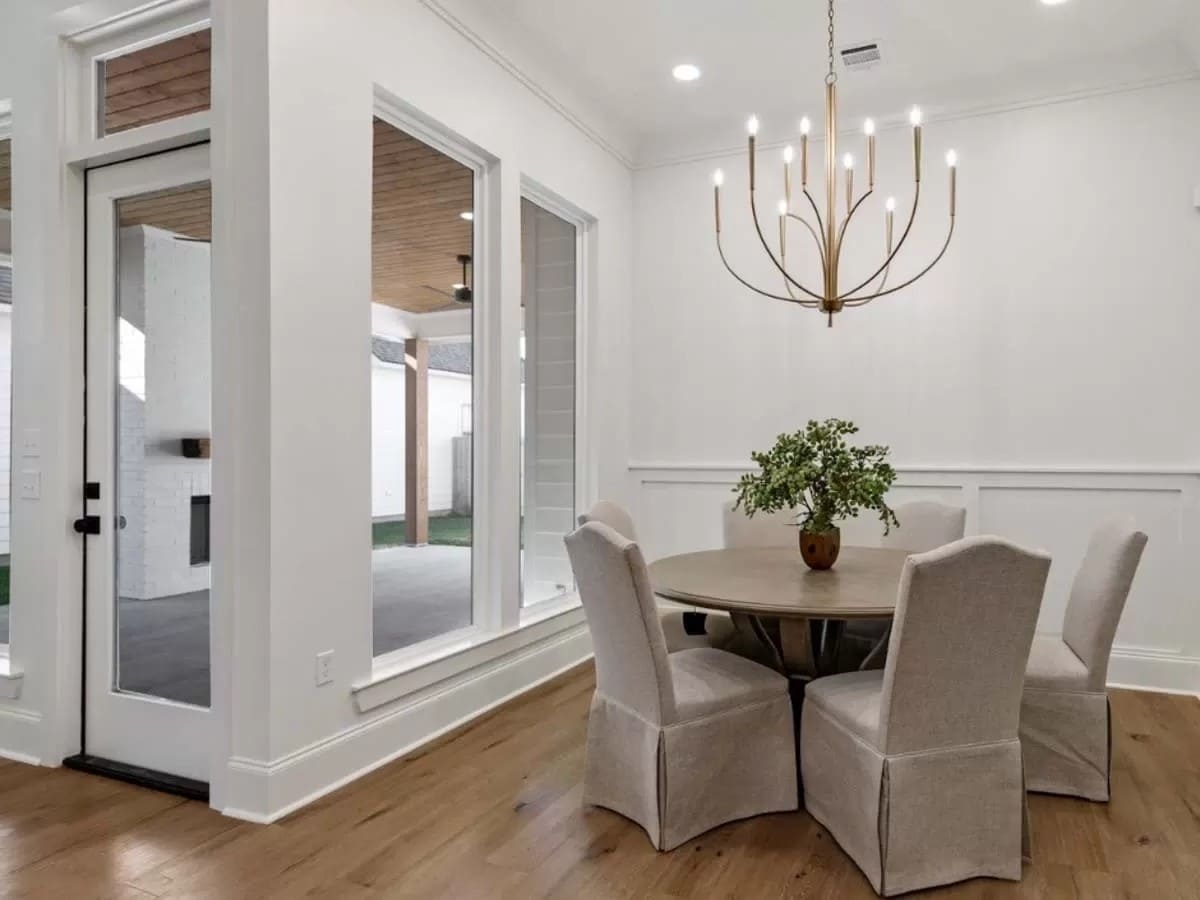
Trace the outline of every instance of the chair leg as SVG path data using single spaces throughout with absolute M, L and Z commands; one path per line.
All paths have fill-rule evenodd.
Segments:
M 886 654 L 891 632 L 890 624 L 884 634 L 872 648 L 859 667 L 860 671 L 864 671 L 881 667 L 886 658 Z

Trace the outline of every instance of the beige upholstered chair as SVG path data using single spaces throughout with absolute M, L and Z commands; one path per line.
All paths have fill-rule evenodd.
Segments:
M 887 896 L 982 876 L 1019 880 L 1027 834 L 1019 725 L 1022 681 L 1050 563 L 1049 557 L 992 537 L 972 537 L 908 559 L 902 575 L 893 632 L 884 670 L 854 672 L 817 679 L 808 685 L 802 715 L 800 758 L 805 805 L 861 868 L 877 892 Z
M 1034 641 L 1026 673 L 1022 706 L 1020 735 L 1025 755 L 1027 785 L 1029 790 L 1077 796 L 1104 802 L 1110 798 L 1111 715 L 1106 688 L 1108 666 L 1116 630 L 1148 537 L 1129 522 L 1118 520 L 1103 524 L 1094 532 L 1086 554 L 1073 582 L 1061 637 L 1039 635 Z
M 900 525 L 881 538 L 881 547 L 917 553 L 922 553 L 964 538 L 966 514 L 965 508 L 928 501 L 916 501 L 897 506 L 894 510 Z
M 660 614 L 668 652 L 705 647 L 726 648 L 735 637 L 737 631 L 728 615 L 688 613 L 677 610 L 663 610 Z M 610 501 L 600 500 L 578 518 L 579 525 L 594 521 L 604 523 L 631 542 L 637 539 L 632 517 L 624 508 Z
M 751 519 L 742 510 L 734 508 L 734 502 L 725 503 L 723 510 L 723 525 L 724 547 L 729 548 L 756 547 L 787 547 L 799 550 L 797 519 L 794 512 L 758 513 Z
M 612 809 L 642 825 L 656 849 L 669 850 L 697 835 L 729 821 L 798 807 L 793 722 L 787 678 L 753 662 L 711 647 L 668 654 L 644 560 L 639 547 L 602 523 L 587 523 L 565 539 L 592 636 L 597 685 L 590 709 L 583 802 Z
M 927 501 L 915 501 L 897 506 L 894 511 L 900 524 L 881 537 L 881 546 L 888 549 L 902 550 L 914 553 L 922 553 L 961 539 L 965 533 L 966 508 Z M 844 636 L 849 642 L 867 646 L 857 652 L 863 668 L 874 668 L 883 664 L 892 620 L 868 620 L 851 621 L 847 624 Z

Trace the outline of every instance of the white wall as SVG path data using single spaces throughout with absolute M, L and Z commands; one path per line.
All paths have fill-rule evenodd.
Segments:
M 406 370 L 403 366 L 387 364 L 372 355 L 371 366 L 372 427 L 372 517 L 378 519 L 403 517 L 405 512 L 405 456 L 406 452 L 405 381 Z M 429 510 L 435 513 L 449 511 L 452 505 L 453 470 L 452 439 L 462 434 L 461 409 L 472 402 L 472 376 L 430 369 L 428 377 L 429 479 Z
M 214 774 L 214 800 L 222 809 L 253 818 L 268 818 L 582 658 L 589 650 L 580 617 L 534 626 L 537 644 L 515 646 L 515 602 L 506 609 L 508 635 L 487 653 L 512 645 L 507 658 L 470 656 L 470 669 L 426 668 L 402 699 L 371 709 L 355 702 L 349 688 L 372 681 L 370 558 L 371 489 L 370 368 L 363 352 L 370 330 L 370 137 L 375 84 L 495 158 L 484 205 L 499 215 L 499 228 L 479 217 L 489 255 L 479 282 L 499 285 L 484 316 L 507 352 L 487 354 L 476 374 L 496 428 L 474 436 L 495 465 L 476 491 L 476 518 L 486 517 L 493 543 L 476 549 L 475 584 L 514 601 L 519 592 L 516 555 L 520 297 L 519 208 L 523 174 L 597 218 L 592 238 L 596 312 L 589 336 L 596 368 L 589 375 L 589 480 L 600 493 L 621 496 L 625 482 L 632 181 L 628 169 L 464 36 L 420 3 L 374 0 L 348 5 L 309 0 L 223 1 L 216 4 L 215 43 L 239 35 L 216 59 L 217 115 L 214 189 L 217 235 L 232 256 L 216 263 L 216 332 L 230 334 L 227 392 L 237 370 L 265 363 L 264 376 L 238 379 L 254 388 L 216 422 L 235 452 L 223 474 L 238 490 L 239 516 L 250 539 L 264 541 L 266 548 L 223 546 L 234 569 L 215 595 L 216 646 L 238 642 L 230 681 L 214 685 L 214 709 L 229 708 L 228 767 Z M 270 72 L 269 96 L 232 91 L 231 75 L 263 58 Z M 235 189 L 240 203 L 261 211 L 269 248 L 267 255 L 228 205 Z M 328 649 L 335 651 L 334 683 L 317 688 L 313 678 L 315 655 Z M 330 188 L 312 203 L 311 172 L 326 171 Z M 271 148 L 265 179 L 251 146 Z M 222 165 L 235 166 L 222 196 Z M 323 109 L 321 129 L 312 128 L 313 108 Z M 265 119 L 250 114 L 255 103 L 265 103 Z M 265 337 L 270 356 L 253 355 Z M 439 686 L 422 679 L 443 670 Z
M 1114 679 L 1200 691 L 1199 525 L 1196 509 L 1200 456 L 1200 423 L 1191 394 L 1200 377 L 1200 217 L 1191 200 L 1200 176 L 1200 82 L 1193 82 L 929 125 L 925 129 L 926 174 L 922 216 L 892 280 L 914 271 L 940 247 L 946 213 L 945 147 L 958 148 L 960 161 L 957 233 L 946 259 L 913 289 L 839 315 L 831 330 L 817 313 L 749 294 L 721 269 L 712 234 L 712 169 L 725 169 L 723 229 L 728 257 L 747 277 L 782 293 L 748 221 L 744 156 L 643 170 L 636 175 L 633 419 L 631 461 L 649 553 L 655 555 L 719 542 L 719 505 L 751 452 L 809 419 L 838 415 L 860 423 L 864 440 L 889 444 L 906 486 L 897 499 L 929 494 L 968 506 L 971 530 L 1000 533 L 1048 548 L 1056 558 L 1040 627 L 1059 631 L 1065 592 L 1090 528 L 1103 514 L 1130 512 L 1150 535 L 1150 545 L 1121 629 Z M 909 131 L 887 130 L 880 135 L 880 196 L 892 190 L 905 210 L 911 182 Z M 848 237 L 848 270 L 869 274 L 864 250 L 882 254 L 882 202 L 865 206 Z M 781 191 L 777 149 L 762 152 L 760 194 L 768 218 Z M 798 238 L 791 253 L 800 258 L 811 248 Z

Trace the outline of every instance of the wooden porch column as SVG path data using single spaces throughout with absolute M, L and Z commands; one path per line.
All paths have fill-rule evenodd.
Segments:
M 406 385 L 406 448 L 405 505 L 406 543 L 410 545 L 428 544 L 428 342 L 422 339 L 409 339 L 405 341 Z

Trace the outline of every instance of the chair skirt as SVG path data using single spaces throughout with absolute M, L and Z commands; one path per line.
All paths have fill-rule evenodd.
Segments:
M 589 720 L 583 802 L 612 810 L 640 824 L 657 850 L 670 850 L 704 832 L 731 821 L 762 814 L 794 810 L 798 807 L 792 703 L 787 695 L 662 727 L 652 724 L 625 707 L 597 692 L 593 698 Z
M 878 894 L 891 896 L 982 876 L 1020 881 L 1027 826 L 1020 743 L 1016 740 L 907 754 L 885 755 L 813 704 L 805 704 L 802 715 L 801 758 L 805 806 L 857 864 Z
M 1107 694 L 1094 692 L 1064 692 L 1025 688 L 1022 699 L 1020 738 L 1024 754 L 1028 787 L 1031 791 L 1068 795 L 1096 801 L 1108 801 L 1110 796 L 1111 734 L 1110 708 Z

